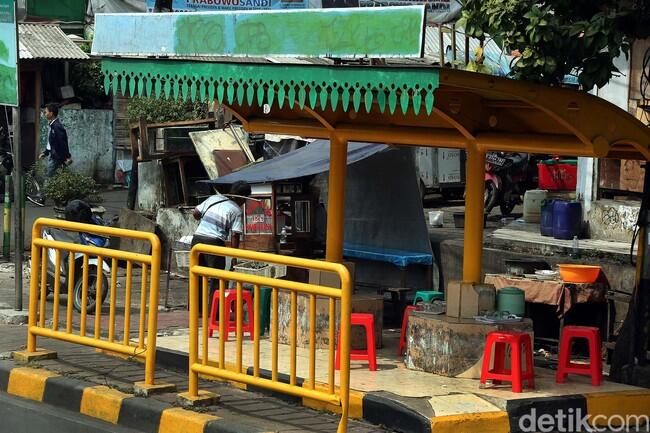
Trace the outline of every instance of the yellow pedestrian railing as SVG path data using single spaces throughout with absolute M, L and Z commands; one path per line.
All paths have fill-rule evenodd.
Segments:
M 346 432 L 349 403 L 349 377 L 351 286 L 349 271 L 342 264 L 199 244 L 192 248 L 190 259 L 190 291 L 189 298 L 190 330 L 189 353 L 189 391 L 183 396 L 190 400 L 200 399 L 198 384 L 199 374 L 225 380 L 232 381 L 299 397 L 311 399 L 340 407 L 342 416 L 338 428 L 339 433 Z M 341 279 L 341 289 L 199 266 L 200 255 L 214 255 L 334 273 Z M 329 340 L 327 368 L 327 383 L 322 385 L 316 384 L 316 313 L 317 297 L 329 299 Z M 297 332 L 298 314 L 297 307 L 299 294 L 308 296 L 309 302 L 309 373 L 302 387 L 297 382 Z M 278 296 L 280 291 L 288 292 L 290 297 L 289 340 L 289 384 L 279 379 L 278 365 L 279 327 L 279 303 Z M 260 296 L 261 287 L 271 288 L 270 324 L 271 366 L 270 378 L 260 375 Z M 243 341 L 243 296 L 244 284 L 253 286 L 253 366 L 251 375 L 244 368 L 242 359 Z M 208 360 L 209 336 L 209 278 L 218 280 L 219 303 L 218 312 L 218 358 L 214 361 Z M 226 291 L 233 282 L 236 288 L 236 307 L 235 318 L 236 350 L 234 367 L 226 364 L 227 315 L 231 315 L 226 306 Z M 335 378 L 336 320 L 337 301 L 340 305 L 340 325 L 341 359 L 338 387 Z M 199 295 L 202 301 L 201 348 L 199 348 Z
M 38 218 L 32 228 L 31 271 L 27 350 L 21 353 L 28 359 L 40 357 L 36 345 L 37 336 L 52 338 L 120 354 L 145 359 L 145 380 L 135 385 L 150 389 L 154 388 L 154 368 L 155 360 L 161 248 L 159 239 L 155 234 L 130 230 L 51 219 Z M 80 233 L 89 233 L 106 237 L 125 238 L 146 242 L 151 246 L 151 254 L 143 254 L 116 249 L 57 240 L 50 236 L 44 237 L 44 229 L 63 230 L 73 238 Z M 123 302 L 124 314 L 121 337 L 116 329 L 116 313 L 118 294 Z M 134 272 L 135 267 L 141 267 L 139 299 L 132 299 Z M 139 320 L 137 326 L 137 342 L 131 342 L 132 329 L 131 316 L 133 307 L 139 309 Z M 108 331 L 102 334 L 102 305 L 103 298 L 108 298 Z M 65 318 L 60 319 L 60 295 L 67 294 Z M 94 328 L 91 335 L 87 334 L 88 316 L 94 312 Z M 126 262 L 126 271 L 123 278 L 118 278 L 119 262 Z M 51 291 L 53 297 L 50 313 L 46 298 Z M 93 294 L 95 303 L 93 310 L 89 311 Z M 80 312 L 75 314 L 75 303 Z M 46 320 L 46 316 L 51 317 L 51 324 Z M 73 330 L 78 322 L 78 331 Z

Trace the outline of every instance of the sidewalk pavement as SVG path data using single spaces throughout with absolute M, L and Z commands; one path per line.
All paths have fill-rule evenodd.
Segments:
M 142 364 L 97 352 L 93 349 L 54 340 L 39 338 L 37 347 L 57 351 L 59 358 L 29 363 L 28 368 L 13 360 L 7 359 L 11 351 L 25 348 L 27 329 L 23 326 L 0 325 L 0 351 L 5 359 L 0 362 L 0 390 L 26 398 L 70 409 L 126 427 L 148 432 L 216 432 L 241 433 L 284 432 L 288 433 L 307 432 L 327 433 L 336 432 L 339 416 L 313 410 L 296 405 L 273 396 L 242 390 L 223 382 L 200 381 L 200 389 L 213 392 L 222 396 L 219 403 L 196 412 L 175 407 L 176 392 L 155 395 L 145 399 L 131 395 L 134 382 L 143 380 L 144 368 Z M 175 383 L 178 393 L 187 389 L 187 373 L 158 367 L 156 371 L 156 382 Z M 348 432 L 353 433 L 384 433 L 388 430 L 359 421 L 350 420 Z
M 399 330 L 384 330 L 383 347 L 377 351 L 377 371 L 369 371 L 366 361 L 352 361 L 350 375 L 351 397 L 350 416 L 407 433 L 509 433 L 520 432 L 521 418 L 532 413 L 555 416 L 560 409 L 585 415 L 650 416 L 650 390 L 612 382 L 605 380 L 600 387 L 592 387 L 589 377 L 572 375 L 565 384 L 556 384 L 554 371 L 540 364 L 535 366 L 535 390 L 526 389 L 521 393 L 512 393 L 509 382 L 499 386 L 481 387 L 477 379 L 442 376 L 406 368 L 402 357 L 395 355 L 399 338 Z M 174 335 L 160 337 L 157 341 L 158 351 L 165 353 L 164 362 L 174 362 L 180 366 L 187 365 L 188 339 L 180 330 Z M 327 383 L 328 350 L 316 349 L 316 382 Z M 271 369 L 271 343 L 267 336 L 260 339 L 260 367 L 262 371 Z M 297 376 L 304 378 L 308 377 L 309 349 L 297 348 Z M 288 345 L 279 345 L 279 373 L 289 373 L 290 355 Z M 252 343 L 245 337 L 242 354 L 243 365 L 252 371 L 253 359 Z M 232 338 L 225 344 L 226 364 L 235 362 L 236 342 Z M 209 338 L 208 352 L 210 361 L 218 358 L 218 337 Z M 302 403 L 309 407 L 319 407 L 305 398 Z M 199 338 L 199 353 L 202 346 Z M 480 363 L 473 367 L 480 369 Z

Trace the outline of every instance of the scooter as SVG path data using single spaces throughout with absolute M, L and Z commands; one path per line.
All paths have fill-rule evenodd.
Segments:
M 516 205 L 523 203 L 523 196 L 525 192 L 532 184 L 531 180 L 530 165 L 530 156 L 524 153 L 489 152 L 486 156 L 485 191 L 484 200 L 486 213 L 490 213 L 495 206 L 499 205 L 502 216 L 509 216 L 512 212 Z
M 105 237 L 83 232 L 75 233 L 57 229 L 51 229 L 45 228 L 42 233 L 43 239 L 101 247 L 109 247 L 109 239 Z M 96 306 L 99 259 L 91 255 L 88 260 L 87 280 L 88 278 L 86 310 L 90 314 L 94 313 Z M 73 305 L 76 311 L 81 312 L 83 307 L 82 299 L 83 281 L 83 269 L 84 255 L 80 253 L 74 253 Z M 47 294 L 52 293 L 54 289 L 56 265 L 56 251 L 48 248 L 47 261 Z M 62 253 L 59 273 L 61 292 L 65 293 L 69 284 L 68 275 L 70 255 Z M 103 260 L 101 277 L 102 281 L 102 291 L 100 305 L 105 301 L 109 290 L 108 279 L 112 269 Z M 97 225 L 104 225 L 103 221 L 96 215 L 90 216 L 90 222 Z

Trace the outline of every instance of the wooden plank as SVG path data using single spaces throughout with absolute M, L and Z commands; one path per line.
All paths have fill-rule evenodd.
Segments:
M 92 51 L 93 55 L 116 56 L 164 56 L 168 57 L 229 56 L 335 57 L 362 58 L 421 57 L 423 50 L 425 9 L 423 5 L 367 8 L 329 9 L 254 11 L 206 12 L 199 14 L 168 13 L 164 14 L 98 14 L 95 19 L 95 34 Z M 147 38 L 133 38 L 143 30 L 147 29 Z
M 148 131 L 146 120 L 140 118 L 139 125 L 139 129 L 138 152 L 138 160 L 142 161 L 143 160 L 147 160 L 149 157 Z
M 152 128 L 178 127 L 183 126 L 190 126 L 208 124 L 214 124 L 217 120 L 214 118 L 208 118 L 204 119 L 188 120 L 182 121 L 178 121 L 159 123 L 148 124 L 147 127 L 151 129 Z
M 620 160 L 606 159 L 599 159 L 599 187 L 606 189 L 620 189 L 620 180 L 621 162 Z
M 629 91 L 629 99 L 634 100 L 641 100 L 642 96 L 640 92 L 640 88 L 639 83 L 641 82 L 642 68 L 642 64 L 644 55 L 647 50 L 650 49 L 650 38 L 645 39 L 638 39 L 634 41 L 631 49 Z

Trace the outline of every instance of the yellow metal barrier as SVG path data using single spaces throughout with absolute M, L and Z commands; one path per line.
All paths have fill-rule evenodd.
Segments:
M 192 248 L 190 259 L 190 284 L 189 307 L 190 320 L 189 363 L 189 392 L 180 396 L 194 402 L 201 399 L 198 387 L 199 374 L 241 383 L 340 406 L 342 415 L 338 429 L 339 433 L 346 432 L 349 403 L 349 373 L 351 293 L 351 282 L 348 270 L 340 264 L 202 244 L 198 244 Z M 199 266 L 199 255 L 208 254 L 330 272 L 337 274 L 341 282 L 341 289 L 302 283 Z M 329 330 L 328 383 L 321 387 L 316 384 L 316 296 L 329 298 Z M 309 295 L 309 376 L 304 386 L 296 385 L 297 309 L 297 294 Z M 278 380 L 278 294 L 280 290 L 290 292 L 290 365 L 289 384 Z M 260 376 L 260 290 L 262 286 L 271 288 L 271 331 L 272 357 L 271 379 Z M 253 285 L 254 336 L 253 345 L 253 375 L 243 370 L 242 359 L 243 337 L 243 284 Z M 226 321 L 225 292 L 230 281 L 236 283 L 236 362 L 234 368 L 227 368 L 225 359 Z M 208 362 L 208 321 L 209 315 L 208 278 L 219 279 L 219 299 L 218 320 L 220 324 L 218 343 L 218 362 Z M 340 303 L 341 362 L 338 388 L 335 384 L 336 308 L 337 299 Z M 199 289 L 201 289 L 202 307 L 201 354 L 199 358 Z
M 32 227 L 31 267 L 27 351 L 15 352 L 16 356 L 27 360 L 57 355 L 51 352 L 36 349 L 36 336 L 46 337 L 144 359 L 145 365 L 145 381 L 136 383 L 136 391 L 146 394 L 158 389 L 168 389 L 170 385 L 154 384 L 154 368 L 155 360 L 161 248 L 159 239 L 155 234 L 143 232 L 43 218 L 38 218 Z M 107 237 L 128 238 L 148 242 L 151 246 L 151 254 L 147 255 L 113 249 L 43 238 L 43 228 L 58 229 L 76 233 L 85 232 Z M 126 261 L 124 304 L 124 325 L 122 338 L 118 341 L 116 337 L 116 309 L 118 285 L 118 261 Z M 141 266 L 141 296 L 136 302 L 139 312 L 137 343 L 131 343 L 131 326 L 130 322 L 134 265 Z M 81 296 L 78 334 L 73 332 L 73 320 L 74 286 L 79 283 L 75 277 L 76 272 L 81 272 Z M 91 278 L 95 280 L 94 336 L 86 335 L 88 314 L 89 282 Z M 60 328 L 59 312 L 62 272 L 66 272 L 67 286 L 67 302 L 65 318 L 65 329 Z M 102 290 L 108 290 L 109 307 L 108 328 L 106 338 L 102 338 Z M 46 326 L 46 298 L 48 294 L 48 278 L 53 296 L 51 326 Z M 110 268 L 110 283 L 104 288 L 105 270 Z M 50 276 L 48 277 L 48 259 L 53 257 L 54 264 L 50 263 Z M 149 304 L 147 309 L 147 291 L 149 296 Z M 96 269 L 91 276 L 91 266 Z

